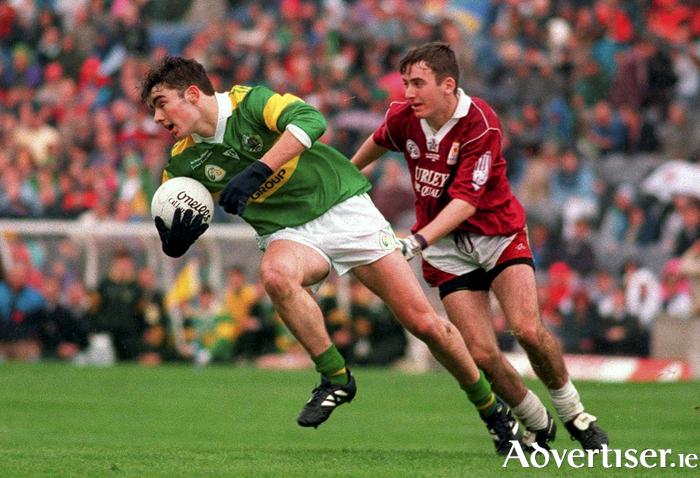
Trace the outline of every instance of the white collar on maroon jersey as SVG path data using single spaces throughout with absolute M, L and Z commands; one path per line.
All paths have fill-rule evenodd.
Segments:
M 439 145 L 440 141 L 445 137 L 460 119 L 468 114 L 471 104 L 471 98 L 465 94 L 461 88 L 458 88 L 457 95 L 459 99 L 458 104 L 451 119 L 446 122 L 440 129 L 439 131 L 435 131 L 428 123 L 426 119 L 420 119 L 422 129 L 426 138 L 426 144 L 430 144 L 434 142 Z
M 214 136 L 210 137 L 202 137 L 195 133 L 191 134 L 196 143 L 204 142 L 207 143 L 223 143 L 224 139 L 225 130 L 228 118 L 232 115 L 233 109 L 231 100 L 228 93 L 215 93 L 218 105 L 218 115 L 216 131 Z

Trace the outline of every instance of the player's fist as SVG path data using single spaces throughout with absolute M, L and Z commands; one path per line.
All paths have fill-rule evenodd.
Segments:
M 266 164 L 261 161 L 256 161 L 231 179 L 220 193 L 219 199 L 219 203 L 227 213 L 242 216 L 250 196 L 264 184 L 267 178 L 274 173 Z
M 410 260 L 414 257 L 420 254 L 420 253 L 423 248 L 421 244 L 418 239 L 413 235 L 407 236 L 409 237 L 398 239 L 401 246 L 401 250 L 406 260 Z

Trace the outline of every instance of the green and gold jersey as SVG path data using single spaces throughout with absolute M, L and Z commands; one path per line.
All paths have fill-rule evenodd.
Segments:
M 164 173 L 164 181 L 174 177 L 185 176 L 193 178 L 205 185 L 215 197 L 231 178 L 262 157 L 275 143 L 287 128 L 307 146 L 306 150 L 274 172 L 260 189 L 252 195 L 242 217 L 262 236 L 286 227 L 294 227 L 315 219 L 337 204 L 351 197 L 368 191 L 371 187 L 367 179 L 351 162 L 335 149 L 316 141 L 325 132 L 326 124 L 321 112 L 291 94 L 280 95 L 262 86 L 254 87 L 236 86 L 228 93 L 216 93 L 219 109 L 218 123 L 215 136 L 211 138 L 203 138 L 194 134 L 176 143 L 172 149 L 170 159 Z

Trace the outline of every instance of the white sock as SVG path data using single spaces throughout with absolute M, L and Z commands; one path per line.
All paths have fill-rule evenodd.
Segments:
M 573 385 L 570 378 L 563 387 L 557 390 L 549 389 L 549 393 L 557 414 L 561 420 L 565 423 L 571 420 L 584 411 L 584 407 L 581 403 L 579 395 L 576 389 Z
M 511 408 L 513 414 L 521 423 L 526 429 L 535 430 L 540 430 L 547 427 L 547 411 L 540 398 L 529 389 L 524 399 L 516 406 Z

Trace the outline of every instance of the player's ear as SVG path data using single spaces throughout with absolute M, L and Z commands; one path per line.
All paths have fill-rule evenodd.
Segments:
M 453 77 L 447 77 L 443 82 L 444 94 L 449 95 L 455 94 L 456 88 L 456 83 Z
M 201 93 L 198 87 L 191 85 L 185 91 L 185 96 L 186 100 L 193 104 L 197 103 L 200 97 Z

